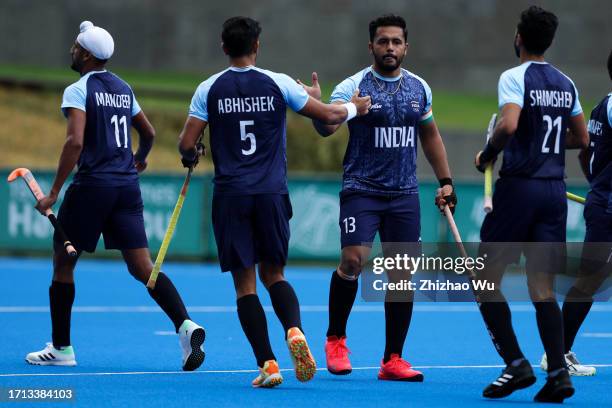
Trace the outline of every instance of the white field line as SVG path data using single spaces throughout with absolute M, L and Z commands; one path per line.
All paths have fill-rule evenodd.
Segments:
M 612 338 L 612 333 L 585 333 L 581 334 L 581 337 L 596 338 Z
M 123 372 L 89 372 L 67 373 L 8 373 L 0 374 L 0 377 L 84 377 L 107 376 L 124 376 L 147 375 L 186 375 L 209 374 L 229 374 L 252 373 L 258 373 L 259 371 L 255 369 L 238 369 L 234 370 L 204 370 L 188 372 L 180 371 L 145 371 Z M 441 366 L 433 365 L 427 366 L 412 366 L 417 369 L 482 369 L 503 368 L 503 365 L 443 365 Z M 363 367 L 353 367 L 353 370 L 378 370 L 379 366 L 365 366 Z M 596 367 L 612 367 L 612 364 L 587 364 Z M 325 367 L 319 367 L 316 371 L 326 371 Z M 293 371 L 293 369 L 282 369 L 279 371 Z
M 155 306 L 76 306 L 71 310 L 75 313 L 160 313 L 163 311 L 159 307 Z M 476 305 L 470 304 L 450 304 L 428 305 L 421 305 L 417 303 L 414 307 L 415 312 L 478 312 Z M 0 306 L 0 313 L 49 313 L 49 306 Z M 236 311 L 236 306 L 187 306 L 188 312 L 199 313 L 232 313 Z M 352 312 L 357 313 L 384 312 L 384 305 L 374 304 L 372 305 L 358 305 L 353 307 Z M 302 312 L 309 313 L 327 313 L 328 309 L 327 305 L 304 305 L 300 307 Z M 594 304 L 589 312 L 612 312 L 612 303 L 607 303 L 603 304 Z M 530 312 L 534 311 L 533 305 L 528 304 L 522 305 L 510 305 L 512 312 Z M 273 312 L 272 306 L 264 306 L 265 312 Z

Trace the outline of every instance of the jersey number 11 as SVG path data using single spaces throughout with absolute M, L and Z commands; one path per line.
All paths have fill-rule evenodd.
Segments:
M 122 148 L 120 137 L 119 124 L 123 125 L 124 136 L 124 140 L 123 147 L 126 148 L 128 147 L 128 134 L 127 127 L 126 116 L 122 116 L 118 121 L 118 115 L 113 115 L 111 119 L 111 124 L 114 124 L 115 137 L 117 145 L 117 147 Z

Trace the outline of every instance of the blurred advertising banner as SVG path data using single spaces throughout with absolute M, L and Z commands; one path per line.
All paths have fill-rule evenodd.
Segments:
M 289 189 L 293 212 L 291 222 L 291 237 L 289 245 L 290 259 L 316 261 L 338 261 L 340 255 L 339 196 L 341 181 L 338 176 L 325 177 L 313 175 L 289 175 Z M 7 252 L 51 252 L 52 229 L 50 223 L 34 209 L 34 198 L 21 180 L 12 183 L 0 182 L 0 250 Z M 168 252 L 169 256 L 206 258 L 215 259 L 217 255 L 210 215 L 213 188 L 211 174 L 193 176 L 177 228 Z M 184 179 L 182 175 L 145 174 L 141 178 L 141 189 L 145 206 L 144 214 L 145 224 L 151 250 L 154 255 L 158 250 Z M 483 184 L 473 183 L 456 183 L 456 189 L 459 200 L 455 218 L 464 240 L 468 242 L 479 242 L 479 231 L 484 215 L 482 207 Z M 421 182 L 419 195 L 421 206 L 421 238 L 423 242 L 442 242 L 453 241 L 445 221 L 433 204 L 437 183 Z M 584 236 L 584 220 L 582 216 L 582 205 L 568 201 L 568 241 L 581 242 Z M 33 171 L 43 191 L 48 191 L 54 174 L 47 171 Z M 585 187 L 568 186 L 568 190 L 583 196 L 587 193 Z M 54 210 L 59 209 L 67 183 Z M 10 169 L 4 169 L 1 174 L 8 175 Z M 103 248 L 101 239 L 98 249 Z
M 0 249 L 8 251 L 52 251 L 52 225 L 34 209 L 35 201 L 29 190 L 21 180 L 16 180 L 12 183 L 0 183 Z M 145 206 L 143 215 L 150 248 L 154 254 L 161 244 L 169 219 L 179 194 L 183 180 L 182 176 L 146 175 L 140 179 L 142 195 Z M 181 216 L 169 252 L 174 255 L 201 256 L 205 247 L 204 237 L 200 233 L 208 219 L 204 217 L 204 185 L 211 178 L 194 176 L 190 184 L 188 198 L 184 204 Z M 48 192 L 53 181 L 54 172 L 32 171 L 44 193 Z M 64 193 L 70 183 L 66 183 L 54 208 L 55 213 L 59 210 Z M 103 249 L 102 238 L 98 244 L 98 252 Z M 7 169 L 3 174 L 9 174 Z

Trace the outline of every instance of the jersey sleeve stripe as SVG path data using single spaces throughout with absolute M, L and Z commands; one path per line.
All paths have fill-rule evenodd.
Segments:
M 433 119 L 433 112 L 431 108 L 430 110 L 423 115 L 421 117 L 419 121 L 420 123 L 424 123 L 429 121 Z

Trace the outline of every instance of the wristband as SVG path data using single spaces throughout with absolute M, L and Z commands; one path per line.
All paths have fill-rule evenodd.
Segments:
M 347 118 L 345 119 L 345 123 L 357 116 L 357 108 L 355 104 L 351 102 L 348 103 L 345 103 L 343 106 L 346 108 L 347 112 Z
M 445 187 L 443 186 L 448 185 L 453 186 L 452 179 L 450 178 L 441 178 L 443 179 L 439 179 L 440 188 L 441 187 Z
M 501 151 L 492 146 L 490 142 L 487 142 L 487 143 L 479 158 L 480 163 L 483 164 L 487 163 L 493 160 Z

